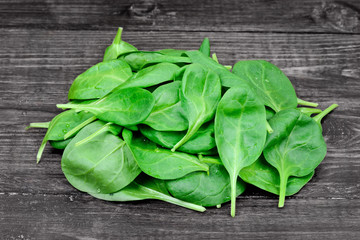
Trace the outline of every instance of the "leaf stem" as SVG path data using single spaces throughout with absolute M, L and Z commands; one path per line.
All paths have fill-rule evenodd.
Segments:
M 237 175 L 232 175 L 230 176 L 231 186 L 231 216 L 234 217 L 235 217 L 236 209 L 236 187 L 237 179 Z
M 333 104 L 327 108 L 320 113 L 313 117 L 313 118 L 317 123 L 321 124 L 321 121 L 323 118 L 324 117 L 333 110 L 337 107 L 338 107 L 338 104 Z
M 177 143 L 176 144 L 171 150 L 173 152 L 177 151 L 175 150 L 177 149 L 187 142 L 198 130 L 201 126 L 201 124 L 197 123 L 192 127 L 192 129 L 191 130 L 187 132 L 183 138 Z M 197 121 L 200 122 L 202 123 L 202 121 Z
M 286 191 L 287 184 L 288 178 L 288 176 L 284 175 L 286 174 L 280 172 L 280 187 L 279 200 L 278 207 L 281 208 L 284 206 Z
M 266 128 L 269 134 L 270 134 L 274 131 L 273 130 L 268 121 L 266 119 Z
M 39 163 L 44 150 L 47 143 L 48 137 L 47 138 L 48 134 L 49 133 L 46 133 L 43 139 L 40 147 L 37 154 L 37 162 L 35 163 Z
M 311 116 L 313 114 L 320 113 L 323 111 L 320 109 L 314 108 L 300 107 L 296 109 L 303 113 L 309 116 Z
M 317 107 L 318 105 L 318 103 L 310 102 L 303 100 L 299 98 L 297 98 L 297 101 L 298 105 L 308 106 L 313 107 Z
M 64 135 L 64 140 L 69 139 L 67 138 L 71 137 L 81 129 L 84 127 L 97 119 L 95 116 L 93 116 L 91 117 L 75 127 L 68 132 Z
M 187 208 L 193 210 L 201 212 L 207 211 L 205 210 L 207 209 L 202 206 L 187 202 L 183 201 L 173 197 L 167 195 L 159 192 L 158 193 L 157 195 L 159 195 L 156 199 L 168 202 L 179 206 Z
M 27 130 L 31 128 L 48 128 L 50 123 L 51 122 L 38 122 L 34 123 L 29 123 L 31 124 L 24 129 Z
M 91 140 L 100 134 L 106 131 L 111 127 L 109 126 L 113 123 L 106 123 L 105 125 L 87 137 L 76 143 L 75 144 L 76 147 L 81 145 Z

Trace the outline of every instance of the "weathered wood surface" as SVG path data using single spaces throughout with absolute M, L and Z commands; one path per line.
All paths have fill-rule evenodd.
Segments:
M 181 239 L 197 238 L 298 239 L 360 239 L 360 56 L 359 1 L 332 2 L 328 1 L 221 1 L 157 1 L 1 1 L 0 5 L 0 218 L 1 239 L 122 239 L 133 238 L 156 239 L 160 238 Z M 201 214 L 165 203 L 154 201 L 118 204 L 97 200 L 72 188 L 63 175 L 60 166 L 61 151 L 46 148 L 41 164 L 35 165 L 36 152 L 44 134 L 44 130 L 34 129 L 26 132 L 24 128 L 29 122 L 48 121 L 59 111 L 54 104 L 66 102 L 66 94 L 74 77 L 101 60 L 105 48 L 112 40 L 119 25 L 125 27 L 123 38 L 141 49 L 150 50 L 165 48 L 197 49 L 204 36 L 210 37 L 213 49 L 222 63 L 232 64 L 241 59 L 266 59 L 279 66 L 288 75 L 301 98 L 317 102 L 323 108 L 335 102 L 341 106 L 325 119 L 323 128 L 328 147 L 327 157 L 317 169 L 315 177 L 296 195 L 287 199 L 284 209 L 278 209 L 276 196 L 251 187 L 238 200 L 237 218 L 232 219 L 229 214 L 230 205 L 225 203 L 221 209 L 211 209 Z

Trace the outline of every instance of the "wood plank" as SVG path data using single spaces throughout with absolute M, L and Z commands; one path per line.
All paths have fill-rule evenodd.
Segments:
M 178 32 L 136 32 L 126 31 L 123 38 L 143 50 L 155 50 L 161 48 L 174 48 L 197 49 L 202 39 L 207 36 L 211 39 L 213 49 L 223 64 L 234 64 L 237 60 L 252 59 L 264 59 L 270 61 L 280 67 L 290 78 L 299 96 L 308 100 L 317 101 L 324 107 L 334 102 L 340 103 L 341 109 L 356 117 L 359 110 L 358 98 L 360 89 L 358 82 L 360 61 L 360 35 L 308 34 L 283 34 L 273 33 L 269 34 L 253 33 L 218 33 L 200 32 L 196 33 Z M 0 51 L 0 69 L 3 76 L 0 80 L 1 108 L 11 107 L 16 109 L 56 111 L 53 104 L 66 101 L 66 95 L 71 83 L 76 76 L 101 60 L 104 50 L 114 37 L 115 31 L 49 31 L 27 30 L 5 30 L 0 33 L 0 43 L 3 47 Z
M 3 239 L 21 239 L 21 235 L 26 239 L 109 239 L 136 238 L 157 239 L 161 238 L 172 239 L 187 239 L 196 237 L 204 239 L 226 239 L 230 238 L 263 239 L 311 239 L 321 237 L 325 239 L 359 239 L 360 204 L 359 200 L 327 199 L 313 199 L 309 205 L 309 200 L 291 199 L 286 202 L 286 206 L 282 209 L 278 209 L 276 200 L 266 199 L 238 199 L 237 206 L 237 215 L 234 219 L 229 216 L 230 204 L 224 204 L 221 209 L 209 208 L 205 213 L 198 213 L 180 207 L 157 201 L 150 201 L 126 203 L 114 203 L 98 200 L 86 195 L 62 195 L 0 194 L 0 227 Z
M 279 32 L 311 32 L 360 33 L 360 2 L 356 0 L 337 1 L 327 0 L 314 0 L 292 1 L 275 0 L 271 1 L 261 0 L 250 0 L 238 1 L 232 0 L 214 1 L 201 1 L 185 0 L 181 1 L 165 0 L 141 0 L 119 1 L 94 1 L 82 0 L 78 1 L 64 0 L 53 1 L 39 0 L 28 1 L 24 0 L 0 0 L 0 13 L 2 17 L 0 28 L 14 29 L 51 29 L 86 30 L 112 29 L 122 26 L 130 30 L 153 31 L 161 30 L 176 31 L 223 31 Z

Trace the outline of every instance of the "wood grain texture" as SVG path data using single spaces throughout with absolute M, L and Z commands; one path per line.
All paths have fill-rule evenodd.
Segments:
M 324 1 L 234 1 L 164 1 L 88 1 L 0 0 L 0 195 L 0 225 L 1 239 L 187 239 L 191 238 L 208 239 L 360 239 L 360 55 L 359 0 L 348 0 L 340 2 Z M 224 204 L 221 209 L 210 208 L 204 213 L 199 213 L 158 201 L 148 201 L 118 204 L 97 200 L 72 188 L 63 175 L 60 167 L 61 151 L 46 147 L 41 164 L 35 165 L 36 153 L 45 131 L 40 129 L 24 130 L 30 122 L 48 121 L 61 111 L 55 107 L 55 103 L 65 103 L 67 91 L 76 76 L 101 60 L 106 46 L 110 44 L 119 25 L 124 27 L 123 39 L 143 50 L 154 50 L 164 48 L 197 49 L 204 37 L 208 37 L 221 63 L 234 64 L 237 60 L 250 59 L 265 59 L 277 65 L 289 76 L 299 97 L 311 101 L 319 102 L 322 109 L 335 102 L 341 106 L 324 119 L 323 131 L 328 147 L 328 154 L 316 171 L 314 178 L 296 195 L 287 198 L 284 209 L 277 209 L 277 197 L 251 186 L 239 198 L 237 204 L 238 214 L 234 219 L 229 216 L 230 204 Z
M 69 29 L 76 30 L 85 29 L 90 30 L 109 29 L 120 26 L 126 26 L 131 30 L 138 30 L 205 31 L 228 31 L 299 32 L 311 32 L 360 33 L 360 2 L 356 0 L 349 0 L 338 2 L 327 0 L 314 0 L 292 1 L 291 4 L 284 0 L 244 0 L 240 1 L 228 0 L 217 1 L 213 0 L 202 0 L 198 1 L 190 0 L 175 1 L 171 0 L 145 0 L 111 1 L 81 0 L 77 1 L 67 0 L 48 1 L 44 0 L 33 0 L 29 1 L 21 0 L 1 0 L 0 5 L 0 13 L 3 20 L 0 27 L 5 28 Z

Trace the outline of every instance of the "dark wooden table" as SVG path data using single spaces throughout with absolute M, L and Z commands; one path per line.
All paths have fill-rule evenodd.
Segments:
M 62 0 L 0 0 L 0 219 L 0 239 L 172 239 L 276 239 L 360 239 L 360 10 L 360 0 L 329 1 L 319 0 L 286 1 L 228 0 L 219 1 L 171 0 L 130 1 Z M 300 98 L 321 103 L 319 107 L 324 108 L 333 103 L 337 103 L 341 106 L 324 119 L 323 129 L 328 148 L 328 154 L 316 171 L 315 177 L 297 194 L 288 198 L 283 209 L 277 209 L 277 197 L 252 187 L 237 199 L 237 218 L 230 218 L 230 204 L 224 204 L 221 209 L 210 208 L 204 213 L 199 213 L 158 201 L 148 201 L 119 204 L 97 200 L 72 188 L 63 175 L 60 167 L 61 151 L 47 147 L 40 165 L 35 164 L 36 153 L 45 131 L 37 129 L 26 132 L 23 128 L 31 122 L 47 121 L 61 111 L 55 107 L 55 103 L 65 103 L 68 90 L 74 78 L 91 66 L 101 61 L 105 47 L 110 44 L 119 26 L 124 27 L 123 39 L 143 50 L 152 50 L 166 48 L 197 49 L 204 37 L 210 37 L 213 50 L 223 64 L 233 64 L 240 59 L 265 59 L 277 65 L 289 76 Z

